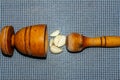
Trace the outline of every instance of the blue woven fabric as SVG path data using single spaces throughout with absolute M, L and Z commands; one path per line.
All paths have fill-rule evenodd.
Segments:
M 61 30 L 62 33 L 66 35 L 72 32 L 77 32 L 87 36 L 93 37 L 107 35 L 120 35 L 119 30 L 120 32 L 119 24 L 120 20 L 119 19 L 120 14 L 119 12 L 120 4 L 120 0 L 1 0 L 0 3 L 0 30 L 3 26 L 8 25 L 13 25 L 16 32 L 17 31 L 23 27 L 30 25 L 43 23 L 47 24 L 49 33 L 57 29 Z M 44 60 L 40 59 L 35 59 L 28 57 L 22 55 L 15 50 L 13 56 L 11 57 L 7 57 L 3 56 L 0 51 L 0 80 L 54 80 L 119 80 L 120 78 L 120 61 L 119 56 L 120 58 L 120 51 L 119 53 L 120 48 L 88 48 L 83 51 L 76 54 L 69 53 L 64 46 L 64 50 L 63 53 L 57 55 L 51 54 L 50 50 L 48 52 L 47 59 Z

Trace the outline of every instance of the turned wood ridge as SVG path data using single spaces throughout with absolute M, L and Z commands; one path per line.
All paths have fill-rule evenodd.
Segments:
M 14 47 L 20 52 L 25 55 L 36 57 L 45 57 L 47 56 L 48 46 L 48 36 L 47 25 L 45 24 L 37 24 L 39 25 L 35 25 L 24 27 L 18 31 L 17 31 L 15 35 L 14 28 L 11 26 L 7 26 L 3 27 L 0 33 L 0 48 L 3 54 L 8 56 L 12 56 L 13 55 Z M 119 47 L 120 45 L 120 36 L 109 36 L 95 37 L 93 38 L 87 37 L 77 33 L 72 33 L 68 35 L 66 41 L 66 47 L 68 51 L 72 52 L 76 52 L 81 51 L 87 47 Z

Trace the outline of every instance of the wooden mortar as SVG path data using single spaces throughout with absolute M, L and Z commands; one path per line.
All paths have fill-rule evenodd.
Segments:
M 47 25 L 43 24 L 37 24 L 39 25 L 34 25 L 25 27 L 16 32 L 16 35 L 14 32 L 14 28 L 11 26 L 7 26 L 3 27 L 0 33 L 0 48 L 3 54 L 8 56 L 12 56 L 13 55 L 14 47 L 20 52 L 25 55 L 36 57 L 46 57 L 48 48 L 48 38 Z
M 66 41 L 66 47 L 68 51 L 73 52 L 77 52 L 81 51 L 86 48 L 89 47 L 109 47 L 107 48 L 112 47 L 119 47 L 120 45 L 120 36 L 109 36 L 95 37 L 91 38 L 93 37 L 87 37 L 82 35 L 78 33 L 72 33 L 68 35 Z

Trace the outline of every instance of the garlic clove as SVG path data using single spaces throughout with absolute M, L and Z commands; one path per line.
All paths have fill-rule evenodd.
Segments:
M 53 45 L 50 47 L 50 51 L 55 54 L 61 53 L 63 50 L 62 49 L 57 47 Z
M 49 35 L 52 37 L 54 37 L 60 34 L 60 30 L 56 30 Z
M 54 38 L 50 39 L 49 46 L 51 47 L 54 43 L 54 39 L 52 39 Z
M 55 37 L 54 40 L 54 45 L 57 46 L 58 46 L 58 44 L 62 36 L 60 35 L 59 35 Z
M 66 41 L 66 36 L 62 35 L 59 35 L 54 38 L 54 42 L 55 46 L 60 47 L 64 46 Z
M 62 35 L 61 34 L 61 38 L 58 43 L 57 47 L 61 47 L 65 45 L 66 40 L 66 36 Z

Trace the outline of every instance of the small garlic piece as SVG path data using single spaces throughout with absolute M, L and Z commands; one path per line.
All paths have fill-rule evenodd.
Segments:
M 49 35 L 52 37 L 54 37 L 60 34 L 60 30 L 56 30 Z
M 61 34 L 61 39 L 59 41 L 57 46 L 60 47 L 64 46 L 66 41 L 66 36 L 62 35 Z
M 49 46 L 51 47 L 54 43 L 54 39 L 52 39 L 54 38 L 50 39 Z
M 59 35 L 54 38 L 54 42 L 55 46 L 60 47 L 64 46 L 66 41 L 66 36 L 62 35 Z
M 54 40 L 54 45 L 57 46 L 58 46 L 58 44 L 61 38 L 61 35 L 59 35 L 55 37 Z
M 61 53 L 62 51 L 62 49 L 57 47 L 53 45 L 50 47 L 50 51 L 55 54 Z

